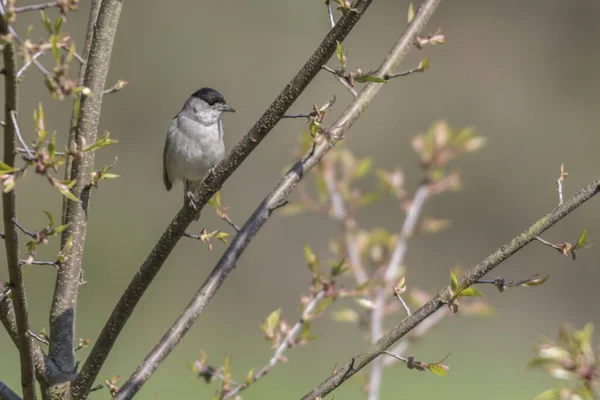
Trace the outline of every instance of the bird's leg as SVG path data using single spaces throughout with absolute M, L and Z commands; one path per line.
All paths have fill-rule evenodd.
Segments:
M 197 199 L 193 191 L 188 191 L 190 190 L 186 191 L 186 200 L 188 204 L 193 210 L 197 212 L 199 210 L 196 204 Z

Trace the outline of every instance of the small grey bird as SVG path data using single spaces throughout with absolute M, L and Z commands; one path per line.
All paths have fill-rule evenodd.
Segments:
M 163 179 L 166 189 L 169 191 L 177 180 L 182 180 L 184 188 L 184 203 L 189 201 L 193 205 L 193 195 L 211 168 L 223 159 L 225 154 L 224 137 L 221 117 L 223 112 L 237 112 L 228 105 L 222 95 L 214 89 L 208 88 L 202 88 L 191 95 L 185 103 L 180 111 L 170 124 L 167 134 L 163 155 Z

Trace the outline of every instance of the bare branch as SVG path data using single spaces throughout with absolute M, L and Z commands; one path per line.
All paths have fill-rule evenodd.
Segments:
M 16 393 L 9 387 L 7 385 L 0 381 L 0 400 L 22 400 L 20 396 Z
M 10 115 L 14 130 L 18 140 L 20 144 L 25 150 L 29 158 L 32 159 L 34 158 L 32 153 L 31 152 L 31 151 L 25 142 L 21 134 L 18 124 L 17 120 L 16 111 L 14 110 L 10 110 Z
M 325 65 L 322 68 L 322 69 L 333 74 L 336 79 L 351 93 L 354 98 L 356 98 L 358 94 L 357 93 L 354 87 L 352 87 L 348 81 L 342 77 L 333 69 Z
M 52 1 L 54 2 L 50 2 L 42 4 L 31 5 L 20 7 L 16 7 L 14 11 L 18 14 L 18 13 L 22 13 L 30 11 L 36 11 L 43 10 L 49 8 L 57 7 L 58 5 L 58 1 Z
M 34 346 L 32 340 L 26 334 L 30 327 L 24 281 L 19 263 L 19 240 L 17 228 L 13 221 L 16 220 L 16 194 L 14 190 L 2 193 L 2 201 L 6 256 L 13 301 L 20 361 L 21 382 L 24 398 L 28 400 L 37 400 L 34 363 Z M 14 166 L 15 162 L 17 133 L 16 124 L 13 119 L 17 111 L 18 86 L 16 77 L 17 69 L 17 57 L 16 48 L 13 42 L 6 42 L 2 51 L 3 55 L 5 88 L 5 121 L 13 120 L 13 123 L 6 124 L 4 131 L 4 151 L 3 162 L 10 166 Z M 6 20 L 4 5 L 0 1 L 0 34 L 7 35 L 13 30 Z
M 330 0 L 325 0 L 326 8 L 327 6 L 328 16 L 331 28 L 334 28 L 335 26 L 335 22 L 332 11 L 331 7 Z
M 64 216 L 68 228 L 63 231 L 61 240 L 71 237 L 72 245 L 68 256 L 58 270 L 50 315 L 50 335 L 49 357 L 54 360 L 63 371 L 75 373 L 75 320 L 78 290 L 80 285 L 81 270 L 86 231 L 86 220 L 89 203 L 86 198 L 86 210 L 82 201 L 69 201 Z M 83 142 L 93 144 L 96 140 L 103 96 L 101 94 L 105 86 L 116 31 L 123 2 L 118 0 L 102 0 L 96 21 L 90 21 L 94 26 L 94 33 L 92 37 L 88 61 L 83 80 L 84 86 L 90 89 L 95 95 L 89 96 L 82 94 L 80 99 L 81 105 L 74 136 L 74 147 L 81 148 Z M 88 186 L 94 163 L 95 152 L 90 151 L 73 160 L 70 166 L 70 179 L 76 181 L 70 192 L 78 199 Z
M 16 77 L 17 79 L 21 78 L 26 71 L 33 63 L 33 59 L 37 59 L 45 53 L 45 50 L 41 49 L 43 50 L 40 50 L 32 56 L 30 58 L 17 73 Z
M 367 365 L 374 359 L 380 355 L 396 342 L 432 315 L 445 304 L 444 298 L 448 297 L 448 289 L 446 288 L 408 317 L 398 324 L 379 340 L 360 354 L 354 357 L 314 389 L 304 396 L 301 400 L 314 400 L 325 396 Z M 584 203 L 600 192 L 600 177 L 580 191 L 561 206 L 556 208 L 508 243 L 504 245 L 482 261 L 461 277 L 459 284 L 463 287 L 468 287 L 476 282 L 482 277 L 518 251 L 534 240 L 536 236 L 544 232 Z
M 324 288 L 315 294 L 309 303 L 307 304 L 301 317 L 287 334 L 267 364 L 252 378 L 252 382 L 246 382 L 235 387 L 225 395 L 224 399 L 228 399 L 232 398 L 251 384 L 262 378 L 265 375 L 277 364 L 285 352 L 289 347 L 298 337 L 307 321 L 309 321 L 312 313 L 319 304 L 326 296 L 326 288 Z
M 327 35 L 306 63 L 292 79 L 255 124 L 231 151 L 228 157 L 213 168 L 213 172 L 206 177 L 199 191 L 195 193 L 196 203 L 195 210 L 187 204 L 181 209 L 161 237 L 132 280 L 113 311 L 89 355 L 75 383 L 76 400 L 85 398 L 117 338 L 137 304 L 175 246 L 197 214 L 248 156 L 260 143 L 280 120 L 285 113 L 335 52 L 336 42 L 342 42 L 358 22 L 373 0 L 357 0 L 356 11 L 349 12 L 340 19 L 334 28 Z
M 121 388 L 115 399 L 121 400 L 131 398 L 148 379 L 184 336 L 207 305 L 228 275 L 235 268 L 235 264 L 254 236 L 269 219 L 273 210 L 284 204 L 288 195 L 295 186 L 325 155 L 337 143 L 373 100 L 383 87 L 382 84 L 369 82 L 333 125 L 323 135 L 320 142 L 299 161 L 289 171 L 262 202 L 242 228 L 202 286 L 197 292 L 181 315 L 162 338 L 157 346 L 151 351 Z M 415 37 L 426 23 L 440 0 L 429 0 L 412 22 L 383 62 L 379 70 L 382 74 L 391 71 L 403 57 L 412 45 Z M 332 32 L 342 27 L 344 19 L 341 19 Z M 361 12 L 347 12 L 344 18 Z M 179 223 L 184 229 L 188 224 Z M 283 109 L 278 118 L 285 112 Z M 210 175 L 205 181 L 210 180 Z M 199 194 L 204 194 L 203 189 Z
M 26 333 L 30 336 L 39 342 L 45 345 L 49 345 L 49 341 L 46 339 L 34 333 L 34 332 L 30 330 Z
M 404 260 L 408 245 L 408 240 L 415 228 L 424 203 L 427 197 L 428 190 L 426 184 L 422 183 L 416 191 L 407 213 L 398 239 L 385 271 L 383 286 L 378 288 L 376 294 L 374 302 L 374 308 L 371 315 L 371 339 L 373 343 L 379 340 L 383 333 L 384 312 L 386 299 L 386 295 L 390 282 L 395 279 Z M 377 400 L 379 397 L 380 388 L 383 375 L 383 359 L 378 358 L 373 361 L 368 387 L 369 389 L 369 400 Z M 410 310 L 398 293 L 397 298 L 401 301 L 409 316 L 411 315 Z

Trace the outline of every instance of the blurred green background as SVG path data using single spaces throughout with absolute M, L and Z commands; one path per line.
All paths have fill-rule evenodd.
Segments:
M 485 148 L 452 164 L 462 171 L 464 190 L 438 197 L 427 204 L 424 214 L 453 219 L 451 230 L 411 240 L 406 262 L 409 284 L 434 292 L 448 284 L 448 269 L 458 263 L 468 268 L 553 208 L 557 202 L 555 182 L 562 161 L 570 174 L 565 186 L 565 197 L 598 176 L 600 29 L 600 3 L 590 1 L 506 0 L 499 2 L 443 1 L 426 31 L 433 33 L 440 27 L 448 44 L 412 51 L 400 69 L 415 68 L 420 57 L 431 58 L 429 71 L 390 82 L 344 140 L 357 155 L 374 157 L 376 166 L 390 169 L 398 165 L 406 171 L 408 189 L 413 189 L 421 176 L 409 139 L 438 119 L 447 119 L 452 127 L 472 126 L 490 140 Z M 165 129 L 184 101 L 197 87 L 208 86 L 218 89 L 239 113 L 225 116 L 226 143 L 229 149 L 251 126 L 316 47 L 329 28 L 323 0 L 233 2 L 180 0 L 176 1 L 125 1 L 107 85 L 123 78 L 131 83 L 123 91 L 105 98 L 100 127 L 121 143 L 98 152 L 97 168 L 120 158 L 114 171 L 122 177 L 103 184 L 93 193 L 84 266 L 87 285 L 81 289 L 78 313 L 78 336 L 94 340 L 122 291 L 181 205 L 180 187 L 166 193 L 160 178 Z M 493 318 L 449 318 L 409 351 L 421 360 L 435 361 L 450 352 L 448 377 L 443 378 L 398 366 L 386 371 L 381 399 L 405 397 L 480 399 L 531 398 L 554 383 L 541 373 L 524 369 L 541 334 L 555 339 L 559 324 L 564 321 L 579 328 L 587 321 L 598 323 L 598 248 L 581 251 L 576 263 L 534 242 L 493 272 L 514 280 L 536 273 L 552 275 L 543 287 L 512 290 L 502 295 L 492 288 L 482 288 L 497 312 Z M 280 305 L 288 322 L 298 318 L 298 301 L 310 282 L 301 247 L 306 242 L 324 259 L 328 258 L 327 239 L 339 233 L 337 224 L 311 214 L 296 217 L 275 216 L 256 237 L 225 284 L 192 330 L 138 395 L 142 399 L 208 399 L 215 389 L 194 376 L 185 366 L 205 349 L 211 362 L 219 366 L 225 356 L 231 356 L 236 380 L 242 380 L 248 368 L 261 368 L 272 354 L 259 329 L 259 321 Z M 182 239 L 125 328 L 101 374 L 102 379 L 122 374 L 121 384 L 176 318 L 223 252 L 224 246 L 217 242 L 212 252 L 196 241 Z M 322 318 L 312 324 L 318 341 L 286 353 L 289 359 L 243 395 L 244 399 L 293 399 L 301 396 L 365 346 L 365 332 Z M 232 218 L 241 225 L 279 178 L 283 167 L 294 160 L 291 153 L 305 127 L 303 120 L 283 120 L 224 186 L 222 196 Z M 376 68 L 405 26 L 408 1 L 376 0 L 344 44 L 350 68 Z M 31 114 L 40 99 L 46 109 L 48 130 L 58 130 L 61 146 L 66 143 L 71 103 L 52 100 L 43 87 L 41 74 L 31 68 L 21 89 L 20 122 L 27 142 L 34 138 Z M 61 198 L 43 179 L 31 172 L 17 183 L 19 220 L 29 228 L 45 226 L 44 209 L 60 214 Z M 46 327 L 55 274 L 51 267 L 37 267 L 26 276 L 33 330 Z M 592 243 L 600 230 L 600 201 L 595 198 L 544 235 L 550 241 L 576 240 L 582 227 L 588 228 Z M 322 72 L 289 112 L 303 112 L 336 96 L 333 114 L 340 113 L 351 99 L 346 90 L 328 74 Z M 358 218 L 362 228 L 381 226 L 397 232 L 403 217 L 396 203 L 384 200 L 363 209 Z M 18 390 L 18 355 L 4 331 L 0 336 L 0 379 Z M 71 13 L 64 28 L 82 48 L 89 4 L 83 0 L 79 13 Z M 191 230 L 229 229 L 208 207 Z M 37 12 L 19 16 L 16 27 L 23 34 L 28 24 L 36 24 L 31 39 L 46 37 Z M 334 393 L 337 399 L 363 399 L 357 381 L 350 381 Z M 57 251 L 56 239 L 37 256 L 50 260 Z M 108 399 L 107 390 L 92 394 L 92 399 Z M 8 280 L 6 269 L 1 269 L 0 280 Z M 83 361 L 88 349 L 77 353 Z M 51 66 L 50 55 L 42 61 Z M 35 4 L 18 0 L 17 5 Z

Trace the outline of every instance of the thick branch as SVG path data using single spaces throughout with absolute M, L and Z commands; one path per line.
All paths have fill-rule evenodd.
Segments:
M 21 385 L 25 399 L 37 399 L 34 371 L 33 354 L 34 343 L 26 334 L 30 327 L 29 323 L 24 281 L 19 263 L 19 245 L 17 228 L 13 221 L 16 220 L 16 194 L 14 189 L 2 195 L 4 234 L 7 262 L 10 282 L 12 286 L 12 292 L 21 368 Z M 17 71 L 17 58 L 15 45 L 13 41 L 4 43 L 3 55 L 5 83 L 5 117 L 6 125 L 4 129 L 4 151 L 3 162 L 10 166 L 15 166 L 16 144 L 16 124 L 11 123 L 13 113 L 17 113 L 17 102 L 18 92 L 16 75 Z M 4 17 L 4 6 L 0 6 L 2 11 L 0 17 L 0 34 L 9 35 L 9 26 Z
M 359 20 L 373 0 L 358 0 L 353 11 L 346 14 L 327 35 L 314 53 L 250 130 L 233 149 L 227 158 L 216 166 L 213 173 L 206 177 L 197 195 L 197 211 L 186 205 L 177 214 L 136 274 L 110 316 L 75 382 L 76 399 L 85 398 L 118 336 L 142 296 L 189 225 L 204 206 L 281 119 L 286 112 L 334 53 L 337 41 L 342 42 Z
M 120 389 L 115 399 L 119 400 L 130 399 L 148 379 L 184 336 L 207 305 L 228 275 L 234 268 L 237 261 L 253 237 L 268 220 L 273 211 L 285 204 L 286 198 L 295 186 L 324 156 L 362 114 L 383 87 L 381 83 L 369 83 L 359 94 L 333 125 L 321 138 L 321 142 L 312 149 L 303 159 L 296 163 L 258 207 L 233 240 L 231 244 L 202 286 L 177 320 L 154 348 L 142 362 L 124 385 Z M 440 0 L 429 0 L 426 6 L 422 8 L 383 62 L 378 73 L 383 74 L 393 70 L 410 48 L 416 36 L 426 23 Z M 325 135 L 329 137 L 330 141 L 324 140 Z M 341 22 L 335 26 L 340 26 Z
M 95 152 L 91 151 L 72 161 L 70 179 L 76 181 L 71 193 L 82 200 L 78 202 L 68 201 L 64 222 L 70 225 L 63 233 L 63 240 L 72 236 L 72 245 L 69 255 L 58 271 L 56 283 L 50 315 L 50 338 L 49 355 L 65 373 L 75 374 L 74 350 L 76 302 L 79 288 L 86 229 L 86 221 L 89 196 L 82 196 L 82 193 L 89 192 L 89 181 L 93 168 Z M 108 71 L 114 39 L 122 5 L 122 0 L 102 0 L 97 20 L 89 23 L 95 23 L 88 61 L 83 80 L 84 85 L 92 91 L 93 95 L 82 97 L 74 139 L 77 148 L 81 148 L 84 143 L 95 143 L 103 96 L 102 92 L 104 88 Z
M 326 380 L 302 398 L 302 400 L 313 400 L 323 397 L 332 391 L 382 353 L 433 314 L 446 303 L 442 300 L 448 296 L 448 289 L 444 289 L 435 297 L 401 322 L 374 344 L 340 368 Z M 461 277 L 459 284 L 469 286 L 476 283 L 482 277 L 532 241 L 539 235 L 548 229 L 592 197 L 600 192 L 600 178 L 598 178 L 562 205 L 558 207 L 528 228 L 528 229 L 494 252 Z

